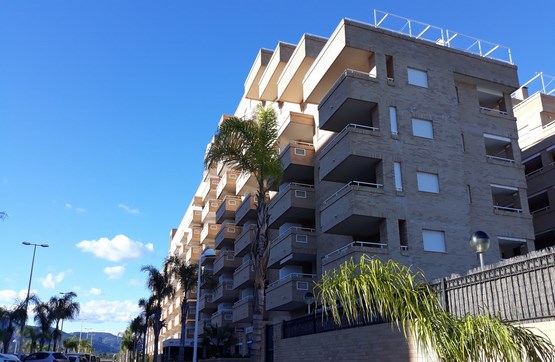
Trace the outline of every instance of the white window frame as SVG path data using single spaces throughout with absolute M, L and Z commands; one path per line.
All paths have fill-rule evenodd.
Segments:
M 407 70 L 407 74 L 408 84 L 409 84 L 425 88 L 428 88 L 428 75 L 427 71 L 422 70 L 410 67 L 408 67 Z
M 438 174 L 426 172 L 417 172 L 417 182 L 418 190 L 421 192 L 435 193 L 439 193 L 440 191 L 439 178 Z
M 301 243 L 307 243 L 308 241 L 308 236 L 306 235 L 300 234 L 296 234 L 296 242 Z
M 422 231 L 423 247 L 424 251 L 446 253 L 445 236 L 445 231 L 436 230 L 424 229 Z
M 294 150 L 294 154 L 298 156 L 306 156 L 306 150 L 303 148 L 299 148 L 295 147 Z
M 296 198 L 307 198 L 307 192 L 304 190 L 295 190 L 295 194 L 294 194 Z
M 433 122 L 430 120 L 421 119 L 417 118 L 412 118 L 412 126 L 413 136 L 430 139 L 434 139 L 433 132 Z

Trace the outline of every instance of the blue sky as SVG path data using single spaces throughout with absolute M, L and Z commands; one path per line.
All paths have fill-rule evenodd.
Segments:
M 77 292 L 82 308 L 83 328 L 118 333 L 137 312 L 136 301 L 148 295 L 140 267 L 146 264 L 160 265 L 167 253 L 169 229 L 178 225 L 201 179 L 203 153 L 222 113 L 233 113 L 243 92 L 243 83 L 260 47 L 273 49 L 279 41 L 295 43 L 306 33 L 328 37 L 344 17 L 371 23 L 376 8 L 510 47 L 522 83 L 539 71 L 554 74 L 555 43 L 551 16 L 555 9 L 553 1 L 520 2 L 518 8 L 505 1 L 289 1 L 140 1 L 136 0 L 60 1 L 0 1 L 0 209 L 9 212 L 9 218 L 0 223 L 1 268 L 0 273 L 0 304 L 10 305 L 17 296 L 25 297 L 33 248 L 21 245 L 22 241 L 51 244 L 49 248 L 38 250 L 32 288 L 42 299 L 71 290 Z M 81 322 L 65 323 L 65 331 L 80 331 Z

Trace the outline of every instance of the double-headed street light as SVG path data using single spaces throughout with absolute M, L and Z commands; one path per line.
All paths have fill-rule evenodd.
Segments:
M 194 343 L 193 358 L 193 362 L 197 362 L 198 354 L 198 340 L 199 318 L 199 304 L 200 296 L 201 274 L 201 267 L 205 259 L 211 259 L 216 257 L 216 253 L 213 249 L 207 248 L 200 256 L 198 265 L 197 280 L 196 306 L 195 315 Z
M 23 245 L 28 246 L 33 246 L 33 254 L 30 274 L 27 293 L 25 301 L 25 313 L 26 311 L 24 323 L 23 321 L 20 332 L 20 340 L 18 354 L 21 354 L 21 350 L 23 343 L 20 342 L 22 342 L 23 334 L 23 330 L 25 325 L 27 321 L 27 312 L 30 294 L 31 283 L 32 279 L 36 250 L 37 246 L 39 246 L 45 248 L 49 247 L 49 245 L 47 244 L 39 244 L 27 242 L 22 242 Z

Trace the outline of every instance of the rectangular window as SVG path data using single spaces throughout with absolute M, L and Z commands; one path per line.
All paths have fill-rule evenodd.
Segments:
M 302 148 L 294 148 L 294 153 L 295 155 L 304 156 L 306 155 L 306 150 Z
M 417 176 L 418 190 L 424 192 L 439 193 L 439 179 L 437 174 L 421 172 L 417 172 Z
M 429 139 L 433 139 L 433 126 L 432 121 L 413 118 L 412 123 L 413 135 L 419 137 L 427 138 Z
M 394 170 L 395 186 L 397 191 L 403 191 L 402 179 L 401 172 L 401 164 L 398 162 L 394 162 Z
M 301 281 L 297 281 L 296 284 L 296 289 L 299 290 L 308 290 L 309 285 L 308 282 Z
M 398 133 L 397 115 L 397 111 L 396 107 L 391 107 L 393 106 L 389 107 L 389 112 L 390 122 L 391 132 L 393 135 L 397 135 Z
M 423 245 L 425 251 L 440 252 L 445 252 L 445 236 L 443 231 L 427 230 L 422 230 L 423 238 Z
M 307 198 L 307 192 L 303 190 L 295 190 L 295 197 L 298 198 Z
M 399 238 L 401 251 L 405 251 L 408 250 L 408 238 L 407 225 L 406 220 L 398 220 Z
M 394 79 L 394 71 L 393 60 L 393 56 L 389 55 L 386 55 L 386 70 L 388 81 L 392 83 Z
M 408 68 L 408 82 L 409 84 L 427 88 L 428 86 L 428 81 L 427 72 L 425 71 L 419 70 L 412 68 Z
M 307 243 L 308 238 L 307 235 L 305 235 L 297 234 L 296 237 L 296 242 L 301 243 Z
M 231 205 L 236 205 L 236 200 L 228 200 L 228 204 Z

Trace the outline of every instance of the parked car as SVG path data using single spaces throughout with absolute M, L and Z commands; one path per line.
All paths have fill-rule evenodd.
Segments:
M 16 356 L 12 354 L 0 354 L 0 362 L 20 362 L 19 358 Z
M 86 354 L 76 353 L 69 353 L 71 354 L 66 354 L 66 356 L 69 360 L 71 362 L 90 362 L 85 355 Z
M 22 362 L 70 362 L 64 354 L 56 352 L 48 351 L 42 351 L 33 353 L 24 358 Z

